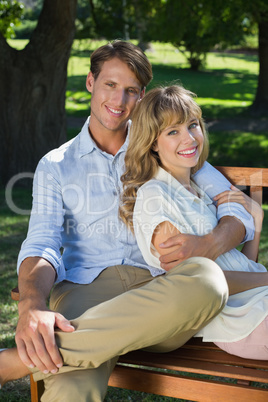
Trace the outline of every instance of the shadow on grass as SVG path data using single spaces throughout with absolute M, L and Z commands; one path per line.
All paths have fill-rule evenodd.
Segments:
M 266 133 L 253 133 L 233 131 L 225 131 L 215 132 L 209 132 L 210 150 L 209 162 L 213 165 L 239 166 L 254 167 L 268 167 L 268 139 Z
M 212 98 L 226 100 L 253 100 L 257 85 L 257 76 L 254 74 L 240 71 L 236 72 L 232 69 L 207 70 L 205 71 L 194 71 L 184 68 L 177 68 L 172 66 L 158 65 L 153 65 L 154 78 L 148 89 L 160 85 L 167 85 L 173 82 L 181 83 L 184 86 L 196 93 L 198 97 L 207 98 Z
M 249 62 L 258 62 L 258 52 L 255 50 L 248 51 L 246 50 L 239 53 L 238 49 L 237 49 L 233 51 L 219 52 L 213 52 L 214 57 L 222 58 L 226 57 L 231 58 L 238 59 Z
M 195 93 L 200 98 L 207 98 L 209 104 L 209 99 L 213 99 L 223 101 L 222 105 L 203 106 L 204 115 L 208 118 L 229 117 L 238 115 L 245 111 L 249 102 L 253 102 L 257 84 L 257 78 L 256 74 L 246 72 L 236 71 L 232 69 L 227 69 L 199 71 L 196 72 L 189 69 L 171 66 L 167 65 L 153 64 L 153 71 L 154 77 L 147 89 L 162 85 L 169 85 L 173 83 L 181 84 Z M 67 100 L 71 101 L 71 106 L 67 106 L 67 114 L 74 116 L 81 116 L 89 111 L 90 97 L 85 87 L 85 81 L 86 77 L 82 75 L 68 77 L 67 90 Z M 239 101 L 241 104 L 230 105 L 230 101 Z M 247 103 L 243 105 L 243 101 Z
M 3 402 L 29 402 L 31 401 L 30 390 L 30 382 L 29 377 L 26 377 L 26 378 L 11 382 L 6 384 L 0 392 L 1 392 L 0 401 Z

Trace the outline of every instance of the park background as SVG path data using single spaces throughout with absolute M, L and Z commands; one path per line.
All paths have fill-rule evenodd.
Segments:
M 200 105 L 209 131 L 210 149 L 209 161 L 214 165 L 268 167 L 268 6 L 266 1 L 258 0 L 254 2 L 238 0 L 201 1 L 159 0 L 150 1 L 132 0 L 66 0 L 63 5 L 59 0 L 25 0 L 20 3 L 0 0 L 0 137 L 2 144 L 0 154 L 1 185 L 0 190 L 0 237 L 0 347 L 14 346 L 14 334 L 17 318 L 17 304 L 11 300 L 10 291 L 17 284 L 16 260 L 20 246 L 26 235 L 29 213 L 15 214 L 13 205 L 27 212 L 31 206 L 31 179 L 18 181 L 12 188 L 12 206 L 8 200 L 6 191 L 11 179 L 24 172 L 33 172 L 37 162 L 43 154 L 79 133 L 81 127 L 90 111 L 90 96 L 85 87 L 85 79 L 90 67 L 90 55 L 96 48 L 110 40 L 117 38 L 129 39 L 142 47 L 152 64 L 154 78 L 148 89 L 160 85 L 180 83 L 198 95 L 197 101 Z M 28 380 L 21 380 L 6 385 L 0 394 L 0 401 L 30 401 Z M 106 401 L 172 401 L 175 399 L 119 390 L 109 389 Z M 264 207 L 265 215 L 259 261 L 268 267 L 268 200 L 266 194 Z M 61 85 L 55 88 L 48 83 L 57 79 L 57 73 Z M 49 122 L 49 132 L 43 130 L 44 122 Z M 62 94 L 59 98 L 55 97 L 55 89 Z M 60 29 L 54 32 L 56 23 Z M 61 20 L 62 15 L 66 19 L 63 24 Z M 64 54 L 64 59 L 58 56 Z

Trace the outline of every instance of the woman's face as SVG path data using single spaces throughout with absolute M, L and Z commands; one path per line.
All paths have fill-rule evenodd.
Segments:
M 179 177 L 180 173 L 190 170 L 192 167 L 196 166 L 202 151 L 203 147 L 204 138 L 200 124 L 198 119 L 194 117 L 190 117 L 188 121 L 182 124 L 174 123 L 167 127 L 162 131 L 157 139 L 154 149 L 158 154 L 163 168 L 171 173 L 175 177 Z

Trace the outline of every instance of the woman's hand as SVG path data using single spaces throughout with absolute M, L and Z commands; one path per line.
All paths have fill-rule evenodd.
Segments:
M 231 186 L 231 191 L 225 191 L 221 193 L 214 197 L 214 200 L 217 201 L 217 206 L 218 206 L 224 203 L 235 202 L 241 204 L 252 216 L 254 218 L 255 228 L 256 231 L 260 232 L 262 227 L 262 223 L 264 215 L 264 211 L 258 203 L 234 186 Z

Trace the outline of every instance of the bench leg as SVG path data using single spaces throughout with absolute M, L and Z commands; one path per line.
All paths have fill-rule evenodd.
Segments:
M 43 394 L 44 390 L 44 385 L 43 381 L 34 382 L 32 374 L 31 376 L 30 374 L 31 397 L 31 402 L 40 402 L 41 396 Z

